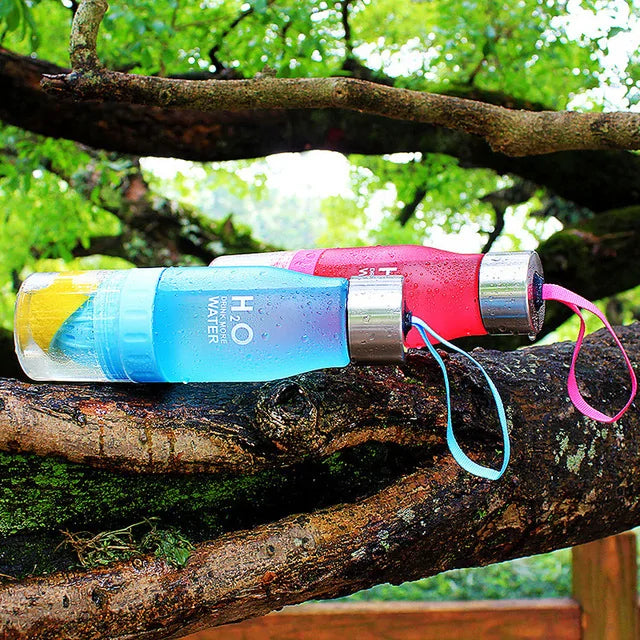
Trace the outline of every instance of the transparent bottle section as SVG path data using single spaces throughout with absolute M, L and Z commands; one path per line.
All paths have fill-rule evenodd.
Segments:
M 98 293 L 119 296 L 121 272 L 97 271 L 85 272 L 37 273 L 30 275 L 23 283 L 18 293 L 15 310 L 14 329 L 15 348 L 21 365 L 27 375 L 34 380 L 87 381 L 105 381 L 109 379 L 101 362 L 96 343 L 95 301 Z M 110 323 L 117 321 L 114 315 Z

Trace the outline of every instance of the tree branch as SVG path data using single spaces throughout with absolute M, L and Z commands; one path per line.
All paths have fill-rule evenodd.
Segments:
M 83 100 L 108 100 L 168 108 L 190 108 L 206 112 L 219 110 L 242 111 L 249 109 L 312 109 L 341 108 L 401 120 L 434 124 L 484 137 L 493 150 L 512 156 L 523 156 L 582 149 L 640 149 L 640 115 L 633 113 L 516 112 L 499 107 L 452 97 L 394 88 L 351 78 L 301 78 L 293 79 L 264 77 L 252 80 L 230 80 L 192 81 L 133 75 L 110 71 L 88 72 L 80 71 L 64 76 L 44 76 L 43 87 L 52 94 Z
M 411 202 L 404 205 L 397 216 L 398 221 L 401 226 L 405 226 L 414 214 L 416 210 L 427 194 L 427 188 L 423 186 L 417 188 L 414 194 L 414 196 Z
M 184 264 L 188 258 L 195 258 L 206 265 L 222 253 L 251 253 L 276 249 L 254 239 L 249 232 L 240 231 L 234 226 L 231 214 L 222 221 L 213 220 L 182 204 L 153 196 L 142 174 L 138 171 L 128 175 L 120 186 L 120 200 L 117 206 L 101 203 L 104 208 L 118 217 L 122 224 L 122 231 L 118 237 L 93 239 L 89 247 L 78 246 L 73 251 L 74 256 L 89 255 L 100 253 L 122 257 L 139 266 L 177 265 Z M 66 178 L 71 186 L 86 197 L 91 196 L 91 190 L 86 188 L 85 177 L 77 174 Z
M 593 211 L 600 211 L 640 203 L 640 190 L 637 177 L 640 173 L 640 156 L 620 151 L 580 152 L 564 152 L 542 157 L 509 158 L 492 152 L 481 139 L 467 134 L 439 129 L 430 125 L 405 122 L 358 113 L 332 109 L 283 111 L 211 112 L 157 108 L 108 102 L 80 103 L 48 96 L 39 85 L 42 74 L 66 74 L 70 72 L 47 62 L 22 56 L 0 49 L 0 118 L 7 122 L 41 134 L 72 139 L 91 146 L 128 154 L 176 157 L 199 161 L 215 161 L 258 157 L 280 152 L 325 149 L 343 153 L 380 154 L 407 151 L 436 152 L 458 157 L 464 167 L 488 167 L 498 172 L 519 175 Z M 510 96 L 493 96 L 497 99 L 516 108 L 540 106 L 520 104 Z M 489 100 L 491 96 L 482 94 L 481 98 Z
M 148 557 L 85 573 L 60 573 L 0 587 L 0 625 L 11 638 L 63 637 L 164 638 L 265 613 L 281 606 L 309 599 L 343 595 L 384 581 L 399 582 L 462 566 L 479 565 L 576 544 L 631 528 L 640 522 L 640 471 L 635 434 L 640 433 L 640 413 L 635 406 L 617 425 L 601 427 L 579 416 L 566 400 L 566 367 L 573 345 L 567 343 L 504 354 L 476 353 L 495 380 L 504 397 L 515 452 L 506 478 L 494 483 L 472 478 L 456 467 L 448 455 L 434 447 L 432 463 L 426 463 L 367 498 L 305 514 L 292 515 L 248 530 L 232 531 L 215 540 L 199 544 L 184 569 L 176 570 L 157 558 Z M 415 433 L 433 429 L 434 417 L 428 394 L 423 396 L 422 380 L 436 375 L 428 356 L 414 355 L 402 370 L 351 368 L 344 372 L 321 372 L 296 378 L 294 383 L 310 395 L 324 388 L 316 416 L 322 417 L 325 401 L 349 411 L 345 396 L 385 392 L 391 400 L 395 391 L 383 388 L 389 378 L 405 392 L 384 413 L 398 422 L 397 435 L 407 428 Z M 497 462 L 487 437 L 495 428 L 478 375 L 471 374 L 457 357 L 450 358 L 459 404 L 455 414 L 466 447 L 489 462 Z M 591 402 L 603 405 L 620 404 L 626 382 L 624 369 L 611 366 L 617 349 L 600 333 L 587 339 L 581 376 L 589 388 Z M 256 387 L 212 385 L 207 393 L 235 396 L 240 408 L 255 401 Z M 637 326 L 621 329 L 621 336 L 634 362 L 640 357 L 640 333 Z M 33 385 L 33 400 L 46 389 L 50 385 Z M 263 397 L 276 393 L 279 382 L 265 388 Z M 445 429 L 441 414 L 435 420 L 439 433 Z M 360 408 L 351 409 L 356 420 Z
M 413 122 L 431 123 L 483 137 L 494 150 L 512 156 L 524 156 L 579 149 L 640 149 L 640 114 L 630 113 L 519 112 L 488 104 L 446 96 L 390 87 L 352 78 L 276 78 L 264 77 L 252 80 L 192 81 L 125 74 L 98 68 L 95 47 L 97 28 L 105 10 L 105 0 L 84 0 L 74 19 L 71 35 L 72 62 L 77 65 L 69 75 L 45 76 L 42 81 L 44 89 L 59 96 L 85 100 L 107 100 L 163 107 L 196 109 L 201 111 L 263 109 L 312 109 L 339 108 Z
M 397 404 L 411 403 L 417 411 L 414 389 L 404 389 L 406 377 L 415 373 L 389 367 L 375 368 L 360 367 L 262 384 L 168 386 L 164 385 L 134 386 L 33 385 L 0 380 L 0 450 L 61 456 L 71 461 L 88 463 L 102 468 L 160 473 L 220 472 L 251 473 L 276 465 L 290 465 L 312 457 L 325 457 L 337 451 L 371 441 L 417 446 L 427 443 L 437 448 L 445 446 L 442 437 L 420 427 L 415 416 L 407 427 L 405 411 L 380 425 L 379 417 Z M 419 387 L 424 395 L 419 404 L 427 415 L 442 422 L 443 402 L 439 370 L 422 372 Z M 454 369 L 462 376 L 464 369 L 455 364 Z
M 505 224 L 505 217 L 506 207 L 494 204 L 493 206 L 495 214 L 495 223 L 494 227 L 488 236 L 487 240 L 481 250 L 481 253 L 486 253 L 490 251 L 494 243 L 503 231 Z
M 225 39 L 244 19 L 253 14 L 255 10 L 254 6 L 249 6 L 246 10 L 242 11 L 222 32 L 218 38 L 218 42 L 212 46 L 208 53 L 209 57 L 217 70 L 222 70 L 226 67 L 217 59 L 217 54 Z M 273 0 L 267 0 L 267 7 Z
M 347 58 L 353 58 L 353 46 L 350 23 L 349 22 L 349 6 L 352 0 L 341 0 L 340 5 L 341 15 L 341 19 L 344 35 L 345 46 L 347 54 Z
M 70 39 L 70 59 L 73 70 L 97 70 L 102 67 L 96 51 L 97 38 L 101 22 L 108 8 L 108 0 L 82 0 L 73 15 Z
M 532 197 L 536 190 L 536 185 L 526 181 L 520 181 L 511 187 L 490 193 L 480 199 L 481 201 L 490 203 L 494 210 L 496 218 L 495 225 L 481 251 L 483 253 L 488 252 L 503 230 L 505 222 L 504 218 L 506 210 L 509 206 L 527 201 Z

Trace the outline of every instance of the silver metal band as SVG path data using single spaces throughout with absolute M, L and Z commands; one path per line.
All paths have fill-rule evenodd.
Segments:
M 400 276 L 355 276 L 350 278 L 347 302 L 347 316 L 349 351 L 351 359 L 355 362 L 378 364 L 403 362 L 405 357 L 403 322 L 403 286 L 404 278 Z
M 481 262 L 479 276 L 479 300 L 482 319 L 485 328 L 489 334 L 538 334 L 544 321 L 545 306 L 541 293 L 543 278 L 543 268 L 538 254 L 534 251 L 524 252 L 497 252 L 485 254 Z

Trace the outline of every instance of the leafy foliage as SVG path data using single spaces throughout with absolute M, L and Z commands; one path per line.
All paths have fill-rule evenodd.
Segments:
M 73 259 L 72 252 L 77 245 L 87 247 L 92 236 L 119 233 L 119 223 L 113 215 L 97 204 L 100 191 L 110 193 L 113 189 L 113 181 L 117 180 L 117 171 L 102 174 L 104 183 L 94 185 L 89 193 L 74 189 L 69 185 L 75 173 L 92 160 L 91 156 L 71 142 L 48 139 L 23 132 L 11 126 L 0 130 L 0 145 L 5 151 L 0 157 L 0 200 L 2 204 L 0 216 L 0 318 L 0 325 L 10 328 L 15 284 L 27 273 L 37 269 L 42 259 L 59 258 L 68 263 Z M 106 156 L 98 154 L 100 163 L 109 164 Z
M 431 601 L 456 600 L 569 597 L 571 592 L 570 551 L 566 549 L 552 553 L 529 557 L 479 568 L 453 570 L 428 578 L 396 587 L 389 585 L 379 585 L 368 590 L 359 592 L 345 599 L 358 601 L 379 600 L 427 600 Z
M 37 29 L 30 7 L 31 3 L 28 4 L 25 0 L 3 0 L 0 3 L 0 27 L 3 37 L 8 33 L 14 33 L 17 40 L 24 40 L 28 35 L 30 44 L 32 48 L 37 47 L 39 43 Z
M 411 89 L 459 93 L 490 92 L 498 102 L 504 96 L 553 108 L 606 109 L 614 96 L 623 106 L 640 104 L 640 54 L 631 42 L 640 20 L 638 3 L 617 0 L 521 0 L 495 3 L 490 0 L 339 0 L 204 0 L 198 3 L 181 3 L 176 0 L 112 1 L 100 32 L 98 54 L 108 67 L 137 73 L 190 76 L 223 72 L 229 77 L 251 77 L 259 73 L 274 73 L 282 77 L 364 74 Z M 305 197 L 297 184 L 289 191 L 269 187 L 265 165 L 260 161 L 205 165 L 166 163 L 164 171 L 148 162 L 145 175 L 156 198 L 183 202 L 218 220 L 240 220 L 262 239 L 284 248 L 382 243 L 440 243 L 446 234 L 454 236 L 459 249 L 478 250 L 494 226 L 495 212 L 483 196 L 510 185 L 512 179 L 486 170 L 470 170 L 446 155 L 415 155 L 383 157 L 351 157 L 350 194 L 334 191 L 324 199 Z M 93 238 L 119 235 L 122 225 L 113 212 L 122 205 L 122 185 L 136 169 L 134 160 L 84 148 L 64 140 L 46 139 L 6 126 L 0 132 L 0 326 L 10 329 L 14 296 L 21 279 L 32 270 L 131 266 L 113 257 L 73 258 L 78 247 L 87 248 Z M 568 594 L 566 553 L 541 559 L 541 579 L 535 579 L 534 563 L 525 560 L 484 570 L 495 582 L 479 578 L 477 570 L 447 574 L 406 587 L 403 597 L 454 598 L 491 597 L 499 592 L 526 597 Z M 75 4 L 72 0 L 0 0 L 0 35 L 2 47 L 68 66 L 67 38 Z M 506 229 L 497 247 L 515 249 L 546 236 L 545 222 L 552 214 L 573 225 L 590 214 L 567 203 L 555 202 L 541 188 L 529 201 L 508 207 L 506 218 L 518 220 L 517 230 Z M 189 543 L 176 532 L 153 530 L 145 546 L 180 566 L 188 557 Z M 104 552 L 137 553 L 133 524 L 106 535 L 91 533 L 90 544 Z M 636 290 L 618 296 L 623 320 L 639 314 L 640 293 Z M 421 189 L 424 195 L 404 224 L 398 218 L 403 207 L 415 201 Z M 382 586 L 356 597 L 386 597 L 389 587 Z M 574 337 L 576 328 L 569 328 L 555 337 Z M 351 38 L 346 38 L 343 15 L 346 10 Z M 60 487 L 62 497 L 69 494 L 67 480 Z

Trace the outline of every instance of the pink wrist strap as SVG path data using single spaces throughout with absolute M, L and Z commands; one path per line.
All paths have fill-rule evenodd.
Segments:
M 584 298 L 558 285 L 543 284 L 542 295 L 545 300 L 553 300 L 563 303 L 579 316 L 581 324 L 572 358 L 568 379 L 568 394 L 575 407 L 586 416 L 600 422 L 609 423 L 616 421 L 627 411 L 634 399 L 637 389 L 637 380 L 631 363 L 619 339 L 605 316 L 595 305 Z M 631 390 L 629 398 L 624 407 L 613 417 L 605 415 L 590 405 L 585 401 L 578 388 L 575 371 L 575 365 L 581 349 L 586 327 L 584 318 L 580 310 L 581 309 L 591 312 L 599 318 L 612 336 L 619 348 L 626 364 L 631 382 Z

